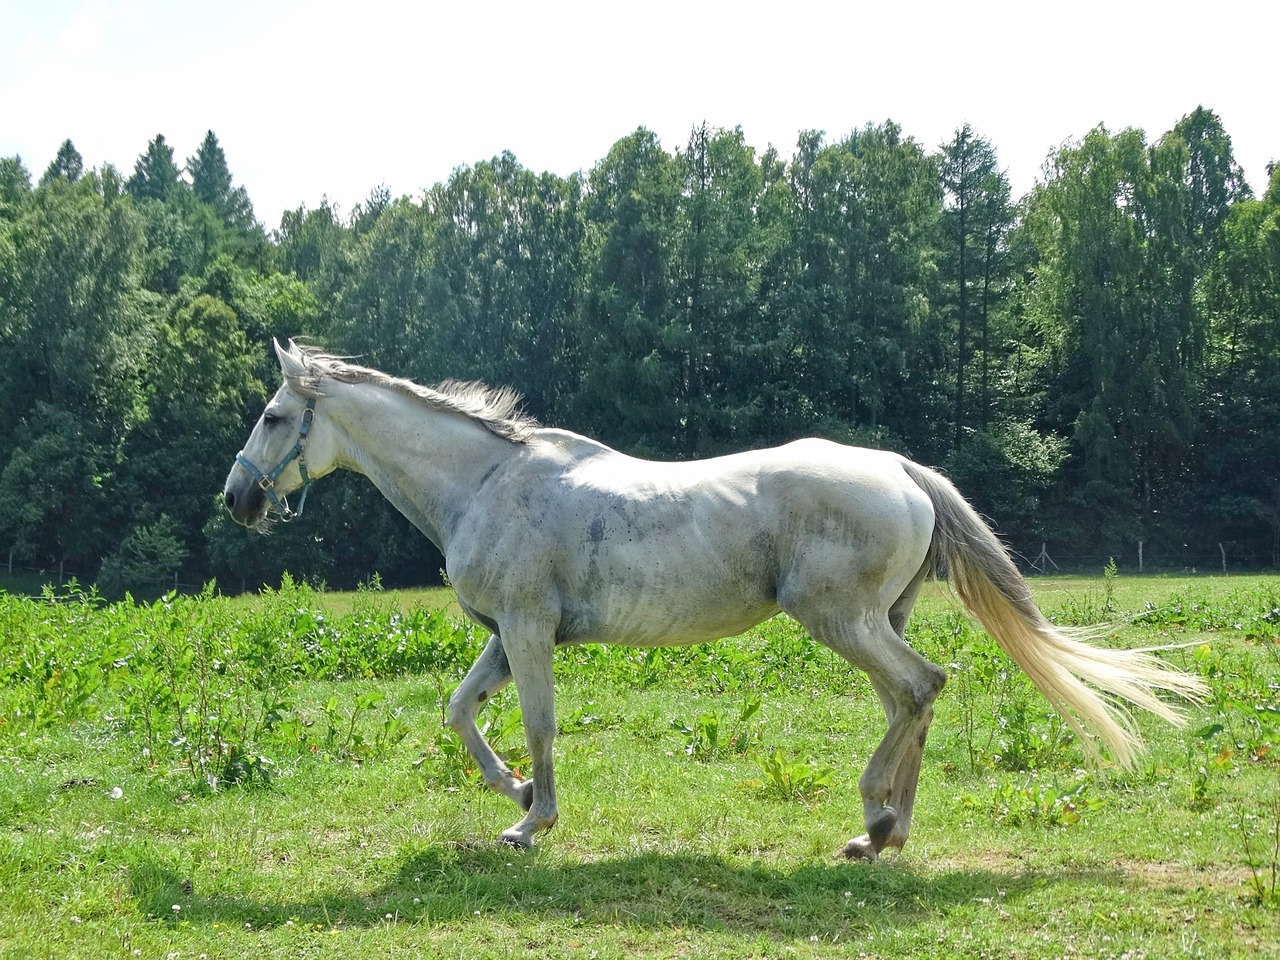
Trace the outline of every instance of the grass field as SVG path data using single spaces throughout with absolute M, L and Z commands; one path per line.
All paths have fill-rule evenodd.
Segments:
M 1164 656 L 1208 678 L 1214 694 L 1181 731 L 1140 719 L 1151 749 L 1137 771 L 1085 770 L 1082 752 L 1031 687 L 939 585 L 922 598 L 909 638 L 951 673 L 928 744 L 912 838 L 904 852 L 873 864 L 846 863 L 833 855 L 862 826 L 856 779 L 884 728 L 870 684 L 783 617 L 718 645 L 658 651 L 583 646 L 557 656 L 561 822 L 531 855 L 494 846 L 517 812 L 505 799 L 485 791 L 441 719 L 443 702 L 485 637 L 451 620 L 448 592 L 322 595 L 292 585 L 256 599 L 178 598 L 149 605 L 54 603 L 0 597 L 0 958 L 42 958 L 651 957 L 1280 957 L 1280 753 L 1280 578 L 1139 578 L 1045 579 L 1032 584 L 1044 609 L 1059 623 L 1112 626 L 1100 642 L 1124 645 L 1190 644 Z M 523 750 L 514 694 L 488 706 L 486 736 L 518 766 Z

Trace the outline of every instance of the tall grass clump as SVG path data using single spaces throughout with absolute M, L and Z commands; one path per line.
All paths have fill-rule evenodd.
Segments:
M 280 590 L 266 592 L 251 605 L 215 595 L 211 586 L 198 596 L 166 596 L 150 604 L 102 602 L 96 595 L 77 592 L 32 599 L 0 594 L 0 733 L 71 724 L 122 732 L 135 744 L 138 760 L 150 768 L 173 767 L 187 774 L 196 788 L 214 790 L 225 784 L 269 780 L 278 757 L 314 753 L 350 757 L 368 756 L 396 743 L 405 734 L 379 694 L 357 694 L 349 706 L 329 699 L 316 715 L 299 707 L 296 694 L 301 683 L 388 679 L 412 674 L 459 675 L 479 652 L 482 637 L 469 626 L 452 622 L 440 609 L 402 608 L 374 590 L 361 593 L 345 613 L 329 615 L 312 589 L 286 578 Z

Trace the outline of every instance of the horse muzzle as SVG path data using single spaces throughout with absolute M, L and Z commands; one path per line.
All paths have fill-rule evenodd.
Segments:
M 265 494 L 261 487 L 250 478 L 244 470 L 233 470 L 224 488 L 223 501 L 233 520 L 237 523 L 250 528 L 256 527 L 266 515 L 268 506 Z

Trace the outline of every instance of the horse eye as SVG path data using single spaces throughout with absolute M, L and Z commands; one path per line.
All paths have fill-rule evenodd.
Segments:
M 270 426 L 278 423 L 282 418 L 276 414 L 267 412 L 263 414 L 263 421 L 264 425 Z

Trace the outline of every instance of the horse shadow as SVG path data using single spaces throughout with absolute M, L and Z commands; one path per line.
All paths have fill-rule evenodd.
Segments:
M 446 922 L 479 915 L 566 919 L 585 925 L 623 922 L 657 929 L 686 928 L 777 938 L 888 927 L 935 919 L 964 903 L 1010 904 L 1058 879 L 1053 872 L 1024 868 L 925 870 L 902 857 L 868 865 L 835 861 L 786 867 L 746 864 L 712 855 L 647 852 L 590 862 L 549 864 L 540 856 L 484 844 L 452 844 L 409 852 L 380 885 L 361 891 L 336 879 L 329 890 L 298 899 L 274 899 L 222 890 L 204 893 L 171 867 L 152 861 L 135 863 L 130 871 L 133 897 L 145 914 L 176 921 L 175 903 L 185 924 L 232 923 L 266 929 L 289 923 L 321 927 L 370 927 L 387 923 Z M 1094 879 L 1120 882 L 1103 870 Z M 1080 881 L 1082 870 L 1072 868 L 1072 881 Z

